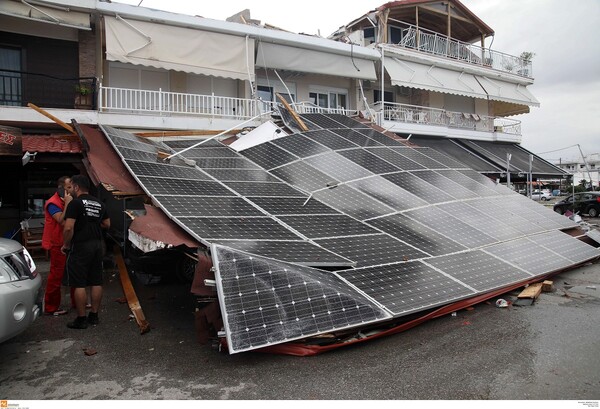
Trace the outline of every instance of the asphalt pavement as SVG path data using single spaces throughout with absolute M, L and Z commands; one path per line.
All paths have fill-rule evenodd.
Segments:
M 68 329 L 65 324 L 74 318 L 75 312 L 59 317 L 41 316 L 27 331 L 0 345 L 0 399 L 23 400 L 123 399 L 128 400 L 183 399 L 209 400 L 228 399 L 370 399 L 503 400 L 507 399 L 600 400 L 600 264 L 596 263 L 554 276 L 554 292 L 542 293 L 533 306 L 497 308 L 493 299 L 466 310 L 430 321 L 406 332 L 312 357 L 294 357 L 252 352 L 231 355 L 197 343 L 194 329 L 193 300 L 187 286 L 175 283 L 150 285 L 134 282 L 144 312 L 152 330 L 142 336 L 126 305 L 117 301 L 123 294 L 116 272 L 108 269 L 100 325 L 83 330 Z M 49 263 L 39 260 L 39 270 L 46 276 Z M 513 301 L 518 291 L 502 296 Z M 94 355 L 85 355 L 84 349 L 96 351 Z

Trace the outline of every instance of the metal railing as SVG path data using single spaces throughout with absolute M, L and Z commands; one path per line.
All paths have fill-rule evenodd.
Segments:
M 100 87 L 100 110 L 106 112 L 141 113 L 150 113 L 162 115 L 183 115 L 234 118 L 239 119 L 247 119 L 252 118 L 263 112 L 272 111 L 276 103 L 254 99 L 248 99 L 208 95 L 167 92 L 160 90 L 156 91 L 108 87 Z M 300 113 L 337 113 L 345 115 L 353 115 L 358 111 L 341 108 L 324 108 L 308 102 L 301 102 L 292 105 Z
M 241 119 L 250 119 L 270 109 L 270 104 L 254 99 L 247 99 L 210 95 L 206 95 L 170 92 L 160 90 L 144 90 L 109 87 L 100 87 L 100 110 L 106 112 L 150 113 L 162 115 L 182 115 L 218 117 Z
M 49 108 L 62 108 L 71 109 L 76 108 L 95 109 L 96 91 L 96 78 L 91 77 L 73 78 L 59 78 L 44 74 L 10 70 L 0 70 L 0 105 L 9 106 L 25 106 L 29 103 Z
M 385 102 L 382 109 L 382 102 L 376 102 L 375 108 L 381 116 L 383 120 L 426 125 L 433 125 L 487 132 L 498 132 L 515 135 L 521 135 L 521 122 L 516 120 L 468 113 L 449 111 L 441 109 L 414 105 Z
M 416 50 L 427 53 L 457 60 L 477 65 L 484 66 L 505 72 L 508 72 L 525 77 L 533 78 L 532 61 L 523 58 L 484 48 L 457 40 L 429 30 L 406 23 L 400 22 L 402 31 L 401 36 L 401 41 L 393 45 Z
M 344 108 L 327 108 L 321 107 L 313 103 L 309 102 L 300 102 L 293 104 L 294 109 L 301 114 L 315 113 L 328 114 L 338 114 L 350 116 L 355 115 L 359 112 L 358 111 Z

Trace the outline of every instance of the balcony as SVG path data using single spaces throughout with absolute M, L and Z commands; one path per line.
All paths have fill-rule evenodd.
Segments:
M 401 39 L 399 43 L 390 45 L 393 47 L 400 47 L 414 50 L 471 64 L 489 68 L 529 78 L 533 78 L 532 64 L 531 60 L 487 49 L 468 43 L 463 42 L 423 28 L 412 25 L 407 23 L 401 22 Z
M 494 133 L 500 133 L 508 136 L 521 137 L 521 122 L 516 120 L 459 112 L 448 111 L 441 109 L 411 105 L 385 102 L 382 109 L 381 103 L 374 104 L 380 126 L 383 121 L 388 121 L 402 123 L 409 123 L 421 125 L 437 126 L 455 129 Z
M 95 109 L 96 91 L 96 79 L 87 77 L 64 79 L 42 74 L 19 71 L 5 70 L 0 70 L 0 105 L 20 107 L 25 106 L 30 103 L 47 108 L 80 109 Z

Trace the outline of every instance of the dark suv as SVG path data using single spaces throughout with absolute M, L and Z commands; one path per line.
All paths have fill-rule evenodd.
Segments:
M 600 213 L 600 192 L 584 192 L 571 195 L 558 202 L 554 206 L 554 211 L 560 214 L 564 214 L 568 210 L 574 211 L 575 213 L 579 212 L 581 214 L 587 214 L 591 217 L 597 217 Z M 573 198 L 576 200 L 573 206 Z

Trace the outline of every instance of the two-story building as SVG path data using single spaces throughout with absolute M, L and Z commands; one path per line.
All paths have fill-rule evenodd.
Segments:
M 338 112 L 370 118 L 373 122 L 416 143 L 444 151 L 478 171 L 495 179 L 524 179 L 528 176 L 562 177 L 563 171 L 535 156 L 520 147 L 521 135 L 520 121 L 510 118 L 540 104 L 526 87 L 533 83 L 533 66 L 527 56 L 512 56 L 490 49 L 486 40 L 494 31 L 458 1 L 405 0 L 387 3 L 342 27 L 329 38 L 301 35 L 261 25 L 243 12 L 228 22 L 97 0 L 23 1 L 5 0 L 0 7 L 0 125 L 20 129 L 27 147 L 29 139 L 43 135 L 58 144 L 62 139 L 55 118 L 68 124 L 73 120 L 83 124 L 103 124 L 144 132 L 178 131 L 180 136 L 193 131 L 213 132 L 258 125 L 267 119 L 279 93 L 301 112 Z M 14 183 L 3 196 L 22 214 L 28 212 L 27 204 L 50 193 L 57 176 L 83 169 L 80 152 L 70 150 L 69 157 L 58 160 L 43 151 L 23 168 L 20 155 L 1 156 L 0 169 Z M 26 106 L 30 103 L 42 108 L 55 119 L 49 118 Z

